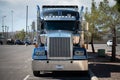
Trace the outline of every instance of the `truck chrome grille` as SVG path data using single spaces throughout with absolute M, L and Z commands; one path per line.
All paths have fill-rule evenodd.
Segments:
M 49 37 L 49 52 L 48 50 L 49 54 L 49 58 L 54 57 L 54 58 L 67 57 L 71 57 L 70 43 L 70 37 Z

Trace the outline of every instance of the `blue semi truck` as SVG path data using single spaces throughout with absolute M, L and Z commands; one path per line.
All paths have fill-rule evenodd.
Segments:
M 83 40 L 83 36 L 82 38 L 83 32 L 81 24 L 81 12 L 83 8 L 83 6 L 79 13 L 79 9 L 78 6 L 74 5 L 70 5 L 65 6 L 61 5 L 43 5 L 40 13 L 40 9 L 38 6 L 37 19 L 37 43 L 35 48 L 34 49 L 32 57 L 32 68 L 34 76 L 36 76 L 40 75 L 40 72 L 44 72 L 63 71 L 88 71 L 88 58 L 86 50 L 82 45 L 84 44 L 82 40 Z M 40 14 L 41 12 L 41 16 Z

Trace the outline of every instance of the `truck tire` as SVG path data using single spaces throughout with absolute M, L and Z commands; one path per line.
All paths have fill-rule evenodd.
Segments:
M 40 75 L 40 71 L 33 71 L 33 75 L 37 77 L 41 76 Z

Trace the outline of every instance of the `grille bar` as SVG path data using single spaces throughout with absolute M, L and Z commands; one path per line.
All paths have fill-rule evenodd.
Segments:
M 57 57 L 55 58 L 62 57 L 70 57 L 71 56 L 70 53 L 71 55 L 70 46 L 70 37 L 50 37 L 49 40 L 49 57 Z

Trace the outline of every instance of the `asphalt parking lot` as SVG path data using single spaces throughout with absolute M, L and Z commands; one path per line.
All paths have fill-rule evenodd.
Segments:
M 78 73 L 71 72 L 65 73 L 67 72 L 60 72 L 48 73 L 44 75 L 41 77 L 37 77 L 33 76 L 31 68 L 31 60 L 32 53 L 34 46 L 32 45 L 27 46 L 23 45 L 0 45 L 0 80 L 90 80 L 90 75 L 82 74 L 78 72 Z M 89 56 L 90 57 L 91 57 L 89 64 L 89 67 L 94 74 L 96 76 L 101 80 L 120 80 L 119 76 L 120 70 L 118 68 L 120 67 L 120 63 L 112 64 L 109 61 L 109 65 L 108 62 L 103 62 L 108 58 L 99 58 L 103 60 L 104 61 L 99 62 L 96 56 L 94 54 Z M 95 44 L 95 49 L 97 52 L 97 49 L 106 49 L 106 52 L 110 52 L 111 48 L 106 46 L 105 44 Z M 118 44 L 117 48 L 117 52 L 118 56 L 120 54 L 119 51 L 120 47 Z M 102 68 L 109 67 L 107 70 Z M 89 47 L 88 51 L 91 51 L 90 46 Z M 105 75 L 104 70 L 108 71 L 107 72 Z M 113 76 L 117 75 L 116 76 L 116 77 Z M 113 69 L 115 70 L 110 70 Z M 110 68 L 109 66 L 111 66 Z M 96 71 L 97 70 L 99 71 Z
M 41 77 L 42 76 L 38 77 L 33 76 L 31 68 L 31 62 L 32 58 L 31 60 L 32 53 L 34 46 L 32 45 L 27 46 L 23 45 L 0 45 L 0 80 L 78 80 L 82 79 L 86 80 L 90 80 L 90 76 L 89 78 L 88 74 L 82 74 L 78 72 L 79 73 L 69 72 L 60 72 L 48 73 Z

